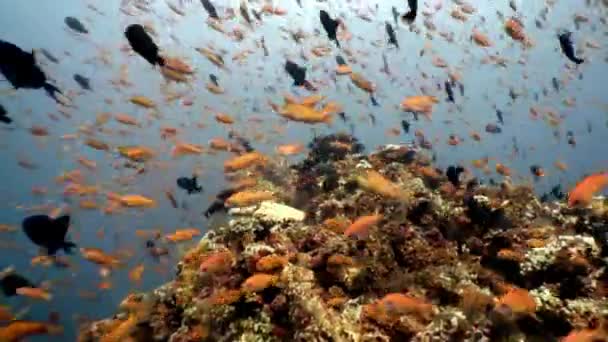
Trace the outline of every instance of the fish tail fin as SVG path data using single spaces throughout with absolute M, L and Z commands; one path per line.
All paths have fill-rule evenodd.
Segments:
M 61 103 L 57 97 L 57 94 L 62 94 L 62 92 L 55 86 L 47 82 L 45 83 L 44 83 L 43 87 L 47 94 L 55 100 L 56 102 Z
M 413 22 L 416 16 L 416 12 L 414 11 L 409 11 L 409 12 L 401 16 L 402 20 L 409 22 Z
M 72 248 L 76 248 L 77 245 L 75 243 L 68 241 L 64 241 L 61 247 L 65 252 L 65 253 L 70 255 L 73 254 Z
M 8 124 L 12 123 L 12 119 L 5 115 L 1 115 L 0 118 L 0 122 L 2 122 L 6 124 Z

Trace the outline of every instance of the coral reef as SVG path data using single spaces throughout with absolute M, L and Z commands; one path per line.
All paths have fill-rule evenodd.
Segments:
M 289 175 L 281 185 L 284 203 L 266 201 L 248 208 L 231 209 L 227 222 L 209 231 L 197 246 L 183 256 L 174 280 L 149 294 L 135 294 L 126 299 L 117 316 L 82 327 L 81 341 L 103 340 L 120 333 L 122 338 L 140 341 L 166 340 L 177 341 L 496 341 L 531 340 L 556 341 L 567 336 L 574 338 L 586 334 L 605 339 L 608 295 L 608 216 L 602 205 L 573 210 L 562 203 L 540 203 L 530 188 L 504 182 L 497 187 L 481 186 L 471 179 L 456 187 L 438 170 L 432 167 L 428 157 L 412 146 L 391 145 L 363 157 L 361 145 L 351 136 L 339 135 L 315 138 L 308 158 L 284 172 Z

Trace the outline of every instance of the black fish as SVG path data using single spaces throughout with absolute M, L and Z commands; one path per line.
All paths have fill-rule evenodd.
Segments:
M 514 0 L 510 0 L 509 2 L 509 6 L 515 11 L 517 11 L 517 7 L 515 2 Z
M 544 172 L 540 166 L 536 165 L 532 165 L 531 167 L 530 165 L 530 171 L 535 177 L 539 177 L 540 175 L 544 174 Z
M 43 88 L 49 96 L 58 102 L 57 94 L 61 94 L 61 91 L 55 86 L 49 83 L 45 74 L 36 63 L 34 52 L 30 53 L 24 51 L 16 45 L 6 41 L 0 40 L 0 71 L 11 85 L 16 89 L 22 88 L 33 89 L 38 89 Z
M 374 94 L 370 94 L 370 98 L 372 105 L 378 107 L 376 106 L 380 106 L 379 102 L 377 100 L 373 95 Z
M 385 25 L 386 31 L 388 35 L 389 39 L 388 40 L 389 43 L 395 45 L 399 50 L 399 44 L 394 30 L 391 24 L 387 21 L 386 21 Z
M 209 74 L 209 77 L 212 83 L 217 86 L 219 87 L 219 81 L 216 75 L 212 74 Z
M 261 22 L 262 20 L 261 12 L 256 11 L 252 9 L 251 11 L 254 16 L 257 20 Z
M 552 78 L 552 83 L 553 87 L 556 92 L 559 92 L 560 88 L 560 85 L 558 79 L 555 77 Z
M 5 108 L 0 104 L 0 122 L 2 122 L 6 124 L 10 124 L 12 121 L 13 120 L 6 115 L 8 114 Z
M 201 2 L 204 8 L 207 12 L 210 17 L 215 19 L 219 19 L 219 17 L 216 10 L 214 6 L 210 1 L 211 0 L 201 0 Z
M 498 119 L 498 121 L 499 123 L 504 125 L 503 114 L 501 110 L 497 109 L 496 110 L 496 115 Z
M 337 55 L 336 58 L 336 60 L 337 64 L 341 65 L 345 65 L 347 64 L 343 57 L 341 55 Z
M 0 286 L 2 289 L 3 294 L 7 297 L 15 296 L 17 294 L 16 291 L 18 288 L 27 287 L 36 287 L 29 280 L 15 273 L 12 273 L 7 275 L 0 279 Z
M 78 18 L 67 16 L 69 17 L 65 17 L 64 21 L 67 26 L 71 29 L 79 33 L 84 34 L 88 34 L 89 32 L 80 20 L 76 19 Z
M 448 97 L 448 101 L 453 103 L 455 102 L 454 97 L 452 86 L 449 81 L 445 81 L 444 85 Z
M 376 118 L 374 114 L 370 113 L 369 115 L 370 119 L 372 125 L 375 126 L 376 124 Z
M 392 8 L 392 14 L 394 19 L 394 23 L 397 28 L 398 26 L 398 20 L 399 14 L 396 7 L 394 5 Z
M 405 120 L 401 120 L 401 125 L 404 132 L 404 133 L 408 134 L 409 132 L 410 127 L 410 123 L 409 122 Z
M 142 25 L 137 24 L 133 24 L 128 26 L 125 32 L 125 35 L 129 42 L 133 50 L 153 65 L 159 64 L 160 66 L 164 66 L 165 62 L 163 58 L 159 54 L 159 49 L 152 39 L 144 29 Z
M 22 227 L 25 233 L 32 242 L 37 245 L 46 248 L 48 255 L 54 255 L 59 249 L 63 249 L 66 253 L 71 254 L 71 248 L 76 246 L 73 242 L 65 241 L 70 222 L 70 215 L 62 216 L 54 219 L 46 215 L 34 215 L 24 219 L 22 223 Z
M 288 60 L 287 59 L 285 66 L 285 71 L 291 76 L 294 81 L 294 86 L 303 86 L 310 90 L 315 88 L 310 82 L 306 80 L 306 68 L 300 66 Z
M 296 1 L 300 8 L 302 8 L 302 5 L 301 0 L 296 0 Z
M 409 12 L 408 12 L 402 16 L 402 20 L 409 22 L 407 23 L 411 23 L 416 19 L 418 6 L 417 4 L 417 0 L 408 0 L 409 10 Z
M 265 43 L 265 39 L 263 36 L 260 41 L 262 47 L 264 52 L 264 56 L 268 57 L 269 56 L 269 52 L 267 47 Z
M 245 1 L 241 1 L 239 9 L 240 11 L 241 16 L 242 16 L 250 27 L 252 26 L 252 21 L 249 15 L 249 14 L 246 2 Z
M 43 48 L 40 48 L 39 51 L 50 61 L 56 64 L 59 63 L 59 59 L 47 50 Z
M 345 122 L 347 121 L 347 118 L 345 112 L 340 112 L 339 114 L 338 112 L 338 115 L 341 119 L 344 123 Z
M 461 166 L 449 166 L 446 171 L 446 175 L 448 179 L 454 186 L 459 187 L 460 183 L 460 181 L 459 177 L 462 172 L 464 172 L 464 168 Z
M 217 212 L 222 211 L 226 211 L 227 209 L 224 204 L 224 201 L 216 200 L 208 207 L 204 213 L 204 217 L 208 218 Z
M 462 96 L 464 96 L 465 88 L 464 89 L 464 84 L 462 83 L 458 83 L 460 94 Z
M 509 95 L 512 100 L 515 101 L 519 96 L 512 87 L 511 89 L 510 87 L 509 91 Z
M 73 78 L 78 84 L 82 89 L 86 90 L 91 91 L 92 89 L 90 85 L 90 79 L 87 78 L 79 74 L 74 74 Z
M 340 44 L 337 38 L 337 29 L 341 21 L 332 19 L 326 11 L 322 10 L 320 10 L 320 19 L 329 39 L 335 41 L 337 47 L 340 47 Z
M 576 146 L 576 141 L 574 135 L 572 131 L 568 131 L 567 134 L 567 140 L 568 144 L 572 146 Z
M 584 62 L 584 60 L 576 57 L 575 55 L 575 51 L 571 35 L 572 35 L 572 32 L 566 31 L 558 35 L 558 37 L 562 51 L 566 56 L 569 60 L 577 64 L 580 64 Z
M 417 112 L 412 112 L 413 116 L 415 121 L 418 121 L 419 120 L 419 116 Z
M 187 191 L 188 194 L 197 193 L 203 191 L 203 188 L 197 184 L 197 178 L 198 177 L 194 176 L 192 178 L 182 177 L 178 178 L 176 182 L 178 186 L 179 187 Z

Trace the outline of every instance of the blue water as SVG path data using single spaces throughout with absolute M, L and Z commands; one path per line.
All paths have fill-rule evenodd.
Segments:
M 432 17 L 438 31 L 432 33 L 431 50 L 420 56 L 428 30 L 422 25 L 424 16 L 420 13 L 415 26 L 422 32 L 417 34 L 402 24 L 397 31 L 401 49 L 387 48 L 384 21 L 392 21 L 391 6 L 405 12 L 405 0 L 315 2 L 303 0 L 303 10 L 292 0 L 273 2 L 289 11 L 288 16 L 267 16 L 251 32 L 239 17 L 223 23 L 227 30 L 239 25 L 246 33 L 245 41 L 234 42 L 205 25 L 207 15 L 198 1 L 185 4 L 186 17 L 178 17 L 162 0 L 152 1 L 150 13 L 132 17 L 122 14 L 119 0 L 94 1 L 94 5 L 106 15 L 95 14 L 84 1 L 1 0 L 0 5 L 0 38 L 20 45 L 24 49 L 45 48 L 62 60 L 56 65 L 39 56 L 45 70 L 62 90 L 79 90 L 71 75 L 78 73 L 90 78 L 94 91 L 77 96 L 70 120 L 59 115 L 53 101 L 38 90 L 8 91 L 8 84 L 0 81 L 0 100 L 16 122 L 0 128 L 0 151 L 4 164 L 0 169 L 1 223 L 17 226 L 28 213 L 23 208 L 44 204 L 68 207 L 72 217 L 71 236 L 80 247 L 98 247 L 110 252 L 129 250 L 134 255 L 127 259 L 128 267 L 111 273 L 112 290 L 99 290 L 99 267 L 75 255 L 70 257 L 71 269 L 52 269 L 30 266 L 30 261 L 39 251 L 21 232 L 1 234 L 0 267 L 11 265 L 33 281 L 50 280 L 54 297 L 49 303 L 2 297 L 0 303 L 11 305 L 16 311 L 29 306 L 28 319 L 46 320 L 50 312 L 59 312 L 66 333 L 55 341 L 75 340 L 79 318 L 97 319 L 111 315 L 122 298 L 132 290 L 149 290 L 171 279 L 181 249 L 172 245 L 170 257 L 159 264 L 145 254 L 144 239 L 135 236 L 135 229 L 159 229 L 166 234 L 183 227 L 195 227 L 204 232 L 210 224 L 201 214 L 212 196 L 223 187 L 222 162 L 232 155 L 221 153 L 172 160 L 168 152 L 172 144 L 159 138 L 160 125 L 179 126 L 181 141 L 205 145 L 211 137 L 226 137 L 229 129 L 213 120 L 214 111 L 226 112 L 238 119 L 231 128 L 250 139 L 261 133 L 264 139 L 252 142 L 258 150 L 272 155 L 277 143 L 307 143 L 313 135 L 351 130 L 337 118 L 331 127 L 286 123 L 270 110 L 266 100 L 281 101 L 280 94 L 291 91 L 305 96 L 305 90 L 291 88 L 291 80 L 282 67 L 286 56 L 308 67 L 308 79 L 329 82 L 319 92 L 342 104 L 354 127 L 354 132 L 370 152 L 382 144 L 412 141 L 414 130 L 420 129 L 433 144 L 439 168 L 461 162 L 479 176 L 488 178 L 470 167 L 470 161 L 488 156 L 492 171 L 497 160 L 512 168 L 515 182 L 534 184 L 539 194 L 558 184 L 569 190 L 584 174 L 607 169 L 608 103 L 604 86 L 608 76 L 606 40 L 607 28 L 599 19 L 608 13 L 599 2 L 588 7 L 583 1 L 563 0 L 551 6 L 542 30 L 533 24 L 545 5 L 539 1 L 519 1 L 516 15 L 505 1 L 483 2 L 464 24 L 448 16 L 455 3 L 443 1 L 441 10 Z M 138 56 L 128 56 L 119 49 L 127 42 L 122 33 L 127 25 L 151 20 L 160 36 L 155 39 L 165 52 L 185 58 L 196 68 L 196 78 L 190 85 L 171 85 L 173 89 L 186 92 L 195 99 L 193 107 L 183 107 L 180 101 L 165 105 L 160 89 L 165 82 L 157 71 Z M 80 126 L 93 124 L 98 112 L 129 113 L 143 122 L 142 127 L 129 129 L 127 135 L 116 134 L 122 126 L 112 120 L 104 126 L 114 130 L 114 134 L 96 133 L 113 147 L 138 143 L 161 151 L 157 160 L 169 162 L 168 169 L 149 167 L 126 187 L 115 182 L 118 177 L 132 174 L 134 170 L 112 167 L 120 159 L 115 152 L 96 151 L 83 144 L 85 134 L 72 141 L 60 140 L 61 135 L 76 133 Z M 77 199 L 62 197 L 63 185 L 55 183 L 55 176 L 78 167 L 78 155 L 97 161 L 97 171 L 83 170 L 88 184 L 97 184 L 105 191 L 142 194 L 156 199 L 160 205 L 154 209 L 132 210 L 109 216 L 95 210 L 79 209 Z M 335 84 L 330 79 L 338 49 L 322 59 L 311 54 L 310 48 L 328 42 L 318 19 L 318 9 L 329 9 L 331 14 L 342 13 L 354 38 L 341 44 L 352 51 L 358 63 L 350 64 L 377 85 L 378 108 L 371 105 L 367 94 L 356 88 L 348 91 L 349 78 L 339 78 Z M 423 86 L 441 100 L 435 107 L 431 122 L 420 116 L 419 122 L 397 107 L 405 96 L 420 95 Z M 430 64 L 435 54 L 464 76 L 465 97 L 456 92 L 456 105 L 445 101 L 446 95 L 435 86 L 447 80 L 447 72 Z M 535 46 L 526 50 L 506 35 L 495 11 L 520 17 Z M 586 63 L 567 71 L 565 65 L 573 66 L 561 53 L 556 35 L 559 29 L 573 30 L 576 46 L 583 47 Z M 189 196 L 175 187 L 175 178 L 191 175 L 194 169 L 200 170 L 204 194 Z M 209 44 L 229 52 L 225 57 L 229 71 L 220 70 L 193 49 Z M 127 101 L 132 95 L 144 95 L 157 101 L 162 119 L 155 119 Z M 564 120 L 558 127 L 551 127 L 544 119 L 530 120 L 529 110 L 532 105 L 555 110 Z M 83 38 L 68 31 L 63 21 L 66 16 L 80 17 L 91 33 Z M 126 62 L 133 87 L 116 90 L 110 82 Z M 485 124 L 496 121 L 494 105 L 504 111 L 503 133 L 493 136 L 484 132 Z M 494 40 L 494 46 L 483 50 L 468 39 L 474 26 Z M 204 87 L 210 73 L 216 74 L 227 94 L 213 96 Z M 301 45 L 296 44 L 280 28 L 301 29 L 312 35 Z M 142 261 L 146 269 L 139 287 L 128 280 L 127 272 Z M 163 195 L 164 188 L 171 188 L 188 209 L 173 209 Z M 398 127 L 402 118 L 411 122 L 410 135 L 389 136 L 386 129 Z M 479 62 L 489 52 L 510 60 L 506 68 Z M 528 169 L 533 163 L 544 167 L 547 176 L 533 183 Z M 39 139 L 26 130 L 34 124 L 48 127 L 51 135 Z M 245 48 L 255 52 L 240 66 L 230 58 Z M 572 79 L 556 94 L 551 85 L 552 76 L 562 80 L 566 74 Z M 373 9 L 380 4 L 370 23 L 355 16 L 355 12 Z M 95 60 L 101 48 L 111 52 L 111 66 Z M 386 54 L 395 82 L 382 73 L 382 53 Z M 446 144 L 449 134 L 457 134 L 465 141 L 455 148 Z M 16 160 L 26 158 L 39 166 L 34 170 L 21 169 Z M 266 57 L 254 43 L 264 36 L 271 56 Z M 30 194 L 33 186 L 48 186 L 48 195 L 38 197 Z M 590 20 L 575 29 L 573 13 L 585 14 Z M 568 172 L 561 172 L 552 165 L 557 159 L 569 164 Z M 566 143 L 566 131 L 573 131 L 577 142 L 575 148 Z M 523 93 L 515 102 L 509 98 L 509 86 Z M 483 135 L 480 144 L 468 137 L 472 129 Z M 97 293 L 94 301 L 78 295 L 81 290 Z M 419 2 L 423 12 L 441 1 Z M 451 32 L 455 42 L 447 42 L 437 32 Z M 583 46 L 590 39 L 600 44 L 599 50 Z M 514 136 L 521 152 L 511 157 Z M 562 100 L 575 97 L 576 105 L 568 108 Z M 225 13 L 225 1 L 215 1 L 220 13 Z M 263 119 L 261 125 L 246 120 L 254 115 Z M 272 85 L 278 92 L 269 94 L 262 90 Z M 56 113 L 61 119 L 53 122 L 47 113 Z M 369 122 L 370 112 L 378 119 L 375 126 Z M 309 57 L 308 62 L 299 57 L 302 48 Z M 274 126 L 285 127 L 284 133 L 276 133 Z M 227 5 L 238 10 L 238 1 Z M 516 63 L 522 57 L 526 65 Z M 103 101 L 112 98 L 112 106 Z M 102 194 L 97 203 L 104 203 Z

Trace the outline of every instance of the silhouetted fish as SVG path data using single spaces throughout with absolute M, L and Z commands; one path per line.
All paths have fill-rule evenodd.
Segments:
M 338 112 L 338 115 L 341 119 L 344 123 L 345 122 L 347 121 L 347 118 L 345 112 L 340 112 L 339 114 Z
M 152 39 L 144 29 L 142 25 L 137 24 L 133 24 L 128 26 L 125 32 L 125 35 L 129 42 L 133 50 L 145 59 L 151 64 L 154 65 L 158 64 L 162 66 L 166 63 L 163 58 L 159 56 L 159 50 L 157 46 Z
M 388 35 L 389 39 L 388 40 L 389 43 L 394 45 L 398 48 L 399 48 L 399 44 L 394 30 L 391 24 L 387 21 L 386 21 L 385 25 L 386 31 Z
M 327 12 L 323 10 L 320 10 L 320 19 L 329 39 L 335 41 L 336 45 L 340 48 L 340 44 L 337 38 L 337 29 L 339 25 L 339 20 L 335 20 L 331 18 Z
M 462 96 L 464 96 L 465 88 L 464 89 L 464 84 L 462 83 L 458 83 L 460 94 Z
M 249 15 L 248 9 L 247 6 L 246 1 L 241 0 L 240 6 L 239 8 L 241 16 L 242 16 L 250 27 L 252 27 L 252 21 Z
M 8 114 L 7 112 L 3 105 L 0 104 L 0 122 L 2 122 L 6 124 L 10 124 L 12 121 L 13 120 L 6 115 Z
M 178 186 L 179 187 L 187 191 L 188 194 L 197 193 L 203 191 L 203 188 L 197 184 L 197 178 L 198 177 L 194 176 L 192 178 L 182 177 L 178 178 L 176 182 Z
M 459 177 L 462 172 L 464 172 L 464 168 L 460 166 L 449 166 L 446 171 L 446 175 L 448 179 L 454 186 L 459 187 L 460 183 L 460 181 Z
M 410 123 L 404 119 L 405 120 L 401 120 L 401 125 L 404 132 L 404 133 L 408 134 L 409 132 L 410 127 Z
M 66 253 L 71 254 L 71 248 L 77 246 L 73 243 L 65 240 L 66 235 L 70 224 L 70 216 L 62 216 L 54 219 L 46 215 L 35 215 L 27 217 L 23 220 L 22 225 L 23 230 L 30 240 L 37 245 L 46 248 L 49 255 L 54 255 L 59 249 L 63 249 Z
M 337 55 L 336 58 L 336 60 L 337 64 L 341 65 L 345 65 L 347 64 L 343 57 L 341 55 Z
M 392 13 L 394 21 L 395 28 L 396 27 L 398 27 L 398 20 L 399 14 L 397 9 L 394 5 L 392 8 Z
M 216 75 L 212 74 L 209 74 L 210 81 L 214 84 L 214 85 L 219 87 L 219 81 Z
M 214 6 L 211 2 L 210 0 L 201 0 L 201 2 L 204 8 L 207 12 L 210 17 L 215 19 L 219 19 L 219 17 L 216 10 Z
M 454 95 L 452 87 L 449 81 L 445 81 L 444 85 L 448 98 L 447 96 L 448 101 L 453 103 L 455 102 L 454 97 Z
M 581 64 L 585 61 L 575 56 L 575 52 L 574 45 L 572 41 L 572 32 L 566 31 L 558 35 L 559 40 L 562 51 L 566 56 L 569 60 L 577 64 Z
M 2 289 L 3 294 L 7 297 L 15 296 L 17 294 L 16 291 L 17 289 L 25 287 L 35 287 L 34 284 L 24 277 L 15 273 L 10 273 L 0 279 L 0 286 Z
M 565 195 L 561 189 L 561 185 L 559 184 L 555 185 L 557 186 L 552 187 L 551 192 L 551 193 L 556 199 L 561 200 L 565 198 Z
M 491 123 L 490 123 L 486 125 L 485 130 L 486 132 L 495 134 L 503 132 L 502 131 L 502 130 L 498 125 Z
M 369 114 L 371 124 L 374 126 L 376 125 L 376 118 L 374 114 L 372 113 Z
M 78 84 L 82 89 L 86 90 L 91 91 L 92 89 L 90 85 L 90 79 L 87 78 L 79 74 L 74 74 L 73 78 Z
M 496 110 L 496 115 L 498 119 L 498 121 L 499 123 L 504 125 L 503 114 L 501 110 L 497 109 Z
M 417 15 L 417 8 L 418 10 L 417 0 L 408 0 L 409 10 L 409 12 L 408 12 L 402 16 L 402 20 L 404 20 L 410 23 L 412 23 L 415 19 Z
M 67 26 L 74 31 L 83 34 L 88 34 L 89 32 L 79 19 L 73 17 L 67 16 L 69 17 L 65 17 L 64 21 Z
M 303 86 L 310 90 L 315 90 L 314 86 L 308 81 L 306 79 L 306 68 L 300 66 L 288 60 L 287 59 L 285 66 L 285 71 L 291 76 L 294 81 L 293 85 L 299 86 Z
M 43 48 L 40 48 L 39 51 L 50 61 L 56 64 L 59 63 L 59 59 L 47 50 Z
M 37 66 L 34 53 L 29 53 L 24 51 L 16 45 L 6 41 L 0 40 L 0 71 L 11 85 L 16 89 L 22 88 L 33 89 L 38 89 L 43 88 L 50 97 L 59 102 L 57 95 L 62 92 L 56 87 L 48 82 L 45 73 Z
M 556 92 L 559 92 L 560 88 L 560 85 L 558 79 L 555 77 L 552 78 L 552 83 L 553 87 Z

